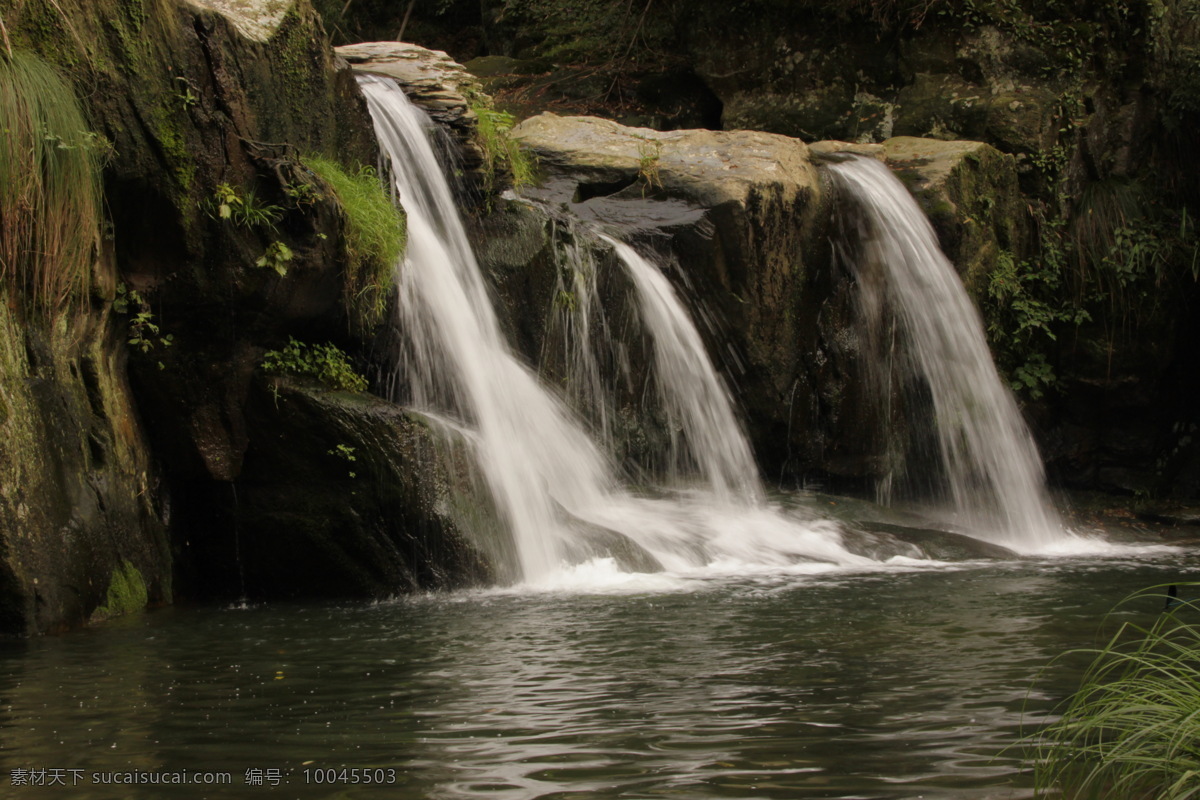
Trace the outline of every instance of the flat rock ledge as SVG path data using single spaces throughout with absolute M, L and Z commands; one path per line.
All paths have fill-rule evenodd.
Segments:
M 415 104 L 425 110 L 434 121 L 446 126 L 465 151 L 468 161 L 474 156 L 481 157 L 474 142 L 478 119 L 471 107 L 471 100 L 483 94 L 479 81 L 445 53 L 411 44 L 395 41 L 360 43 L 336 47 L 335 52 L 349 63 L 354 71 L 385 76 L 395 80 Z

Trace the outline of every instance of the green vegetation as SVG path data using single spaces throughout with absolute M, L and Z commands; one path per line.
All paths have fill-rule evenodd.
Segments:
M 227 183 L 221 183 L 215 189 L 209 203 L 209 213 L 217 219 L 228 220 L 242 227 L 249 228 L 263 227 L 273 230 L 284 214 L 281 206 L 260 203 L 253 190 L 246 191 L 244 195 Z
M 352 466 L 357 460 L 354 447 L 343 443 L 339 443 L 334 448 L 327 451 L 327 454 L 338 458 Z M 351 479 L 356 478 L 356 472 L 352 470 L 348 470 L 348 475 Z
M 1148 628 L 1126 621 L 1103 648 L 1069 653 L 1093 658 L 1078 691 L 1067 701 L 1058 720 L 1046 727 L 1037 738 L 1035 773 L 1038 796 L 1061 795 L 1072 798 L 1182 800 L 1200 795 L 1200 629 L 1179 619 L 1177 615 L 1194 615 L 1198 609 L 1191 603 L 1181 603 L 1173 613 L 1164 613 Z M 1128 597 L 1121 605 L 1163 601 L 1162 586 Z M 1186 584 L 1183 592 L 1196 592 L 1200 585 Z
M 92 613 L 92 621 L 98 621 L 137 612 L 145 608 L 148 601 L 148 591 L 143 577 L 139 570 L 128 560 L 124 560 L 113 571 L 107 591 L 105 602 Z
M 480 97 L 471 100 L 471 108 L 478 118 L 477 131 L 477 141 L 484 155 L 483 171 L 485 191 L 490 197 L 498 186 L 497 175 L 499 171 L 506 170 L 510 173 L 513 185 L 517 187 L 534 183 L 535 177 L 535 167 L 531 157 L 509 133 L 515 122 L 514 116 L 493 108 L 490 99 Z
M 660 163 L 662 148 L 662 143 L 658 140 L 654 140 L 641 136 L 636 136 L 639 140 L 638 149 L 639 155 L 638 176 L 643 184 L 643 195 L 647 189 L 663 188 L 660 173 Z
M 288 267 L 293 257 L 292 251 L 282 242 L 277 240 L 270 243 L 261 257 L 255 261 L 255 266 L 262 268 L 272 268 L 281 278 L 287 274 Z
M 264 355 L 262 366 L 269 373 L 298 375 L 316 378 L 330 388 L 356 392 L 367 391 L 367 381 L 353 369 L 343 351 L 331 343 L 307 345 L 289 337 L 289 343 L 281 350 L 268 351 Z
M 118 314 L 129 315 L 127 343 L 136 350 L 144 354 L 152 350 L 155 346 L 170 347 L 174 342 L 172 333 L 160 337 L 160 328 L 154 321 L 154 316 L 148 302 L 135 290 L 128 289 L 124 283 L 119 283 L 116 288 L 116 297 L 113 302 L 113 310 Z M 164 366 L 160 361 L 159 368 Z
M 404 250 L 406 239 L 406 219 L 385 190 L 374 169 L 364 165 L 352 174 L 336 162 L 319 156 L 306 156 L 302 161 L 332 189 L 342 210 L 344 225 L 342 244 L 346 262 L 346 288 L 347 306 L 368 327 L 382 319 L 396 266 Z
M 1052 172 L 1055 195 L 1053 204 L 1042 204 L 1035 210 L 1040 233 L 1035 257 L 1016 261 L 1010 253 L 1002 253 L 990 278 L 983 311 L 988 323 L 988 336 L 1001 370 L 1008 375 L 1012 387 L 1037 400 L 1046 390 L 1058 388 L 1058 377 L 1054 369 L 1056 341 L 1067 333 L 1084 328 L 1111 353 L 1142 327 L 1168 317 L 1167 306 L 1183 296 L 1182 286 L 1200 280 L 1200 244 L 1194 220 L 1183 204 L 1173 209 L 1152 198 L 1144 186 L 1127 181 L 1108 180 L 1089 183 L 1076 198 L 1067 194 L 1065 181 Z
M 19 50 L 0 59 L 0 222 L 0 282 L 12 296 L 23 296 L 31 305 L 49 313 L 64 309 L 71 301 L 84 297 L 89 286 L 101 218 L 100 166 L 107 144 L 89 130 L 71 87 L 50 66 L 37 57 Z

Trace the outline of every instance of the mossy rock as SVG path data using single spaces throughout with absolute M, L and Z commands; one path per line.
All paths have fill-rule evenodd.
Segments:
M 896 137 L 883 142 L 884 159 L 917 198 L 937 232 L 941 247 L 959 271 L 969 292 L 977 302 L 986 294 L 989 277 L 1003 251 L 1021 258 L 1033 250 L 1031 221 L 1018 185 L 1015 159 L 982 142 L 972 141 L 946 141 L 914 137 Z
M 130 561 L 122 561 L 113 571 L 103 603 L 92 612 L 90 621 L 94 623 L 116 617 L 134 613 L 143 610 L 148 603 L 149 593 L 144 579 L 140 571 Z

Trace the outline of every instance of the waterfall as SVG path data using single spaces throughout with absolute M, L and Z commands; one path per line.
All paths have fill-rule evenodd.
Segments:
M 599 505 L 613 482 L 606 461 L 556 398 L 541 389 L 534 375 L 516 359 L 503 339 L 479 269 L 448 186 L 429 142 L 430 121 L 391 80 L 361 75 L 359 81 L 371 111 L 379 140 L 392 159 L 395 186 L 408 217 L 407 257 L 398 274 L 398 316 L 406 347 L 402 367 L 411 403 L 420 408 L 447 413 L 475 432 L 476 459 L 501 515 L 513 535 L 522 573 L 527 576 L 548 573 L 559 562 L 559 543 L 565 533 L 561 516 Z
M 939 249 L 933 229 L 912 196 L 884 165 L 872 159 L 856 157 L 828 168 L 862 208 L 861 255 L 853 266 L 864 294 L 861 302 L 868 325 L 878 324 L 884 304 L 895 311 L 906 348 L 905 365 L 927 384 L 936 432 L 937 445 L 951 501 L 959 520 L 976 536 L 1025 552 L 1041 549 L 1066 535 L 1045 494 L 1043 471 L 1036 448 L 1013 397 L 997 373 L 984 336 L 982 322 L 951 263 Z
M 709 490 L 724 501 L 759 502 L 762 493 L 749 443 L 734 412 L 729 395 L 706 352 L 701 339 L 670 283 L 658 269 L 630 247 L 607 236 L 601 236 L 615 251 L 633 282 L 642 323 L 653 342 L 653 373 L 660 401 L 666 410 L 672 438 L 673 464 L 693 466 L 702 475 Z
M 654 343 L 660 386 L 705 485 L 691 492 L 637 497 L 620 485 L 612 464 L 585 431 L 585 425 L 520 362 L 504 340 L 456 207 L 428 140 L 432 124 L 390 78 L 359 76 L 380 143 L 391 159 L 393 184 L 408 215 L 408 248 L 398 272 L 397 323 L 404 338 L 399 359 L 405 402 L 450 421 L 472 442 L 475 461 L 515 545 L 520 573 L 526 582 L 550 579 L 567 564 L 605 558 L 631 569 L 692 570 L 720 565 L 839 565 L 872 563 L 844 549 L 840 527 L 834 522 L 781 513 L 764 505 L 750 451 L 719 380 L 676 296 L 656 269 L 626 246 L 610 240 L 637 287 L 645 323 Z

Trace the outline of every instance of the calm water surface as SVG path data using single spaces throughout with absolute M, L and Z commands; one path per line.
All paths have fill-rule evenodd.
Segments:
M 834 574 L 747 573 L 598 583 L 588 592 L 486 592 L 423 597 L 370 605 L 271 605 L 243 608 L 165 610 L 67 635 L 7 645 L 0 658 L 0 780 L 5 797 L 138 798 L 162 797 L 635 798 L 1023 798 L 1032 794 L 1014 742 L 1072 688 L 1082 664 L 1075 658 L 1045 666 L 1065 648 L 1094 644 L 1109 607 L 1132 590 L 1194 574 L 1200 560 L 1193 550 L 1150 550 L 1136 556 L 891 565 Z M 120 786 L 92 784 L 102 772 L 229 772 L 229 786 Z M 71 788 L 26 788 L 10 785 L 23 769 L 58 769 Z M 354 785 L 322 769 L 372 769 L 388 786 Z M 278 787 L 247 785 L 247 770 L 281 782 Z M 1126 611 L 1123 619 L 1157 612 L 1148 608 Z

